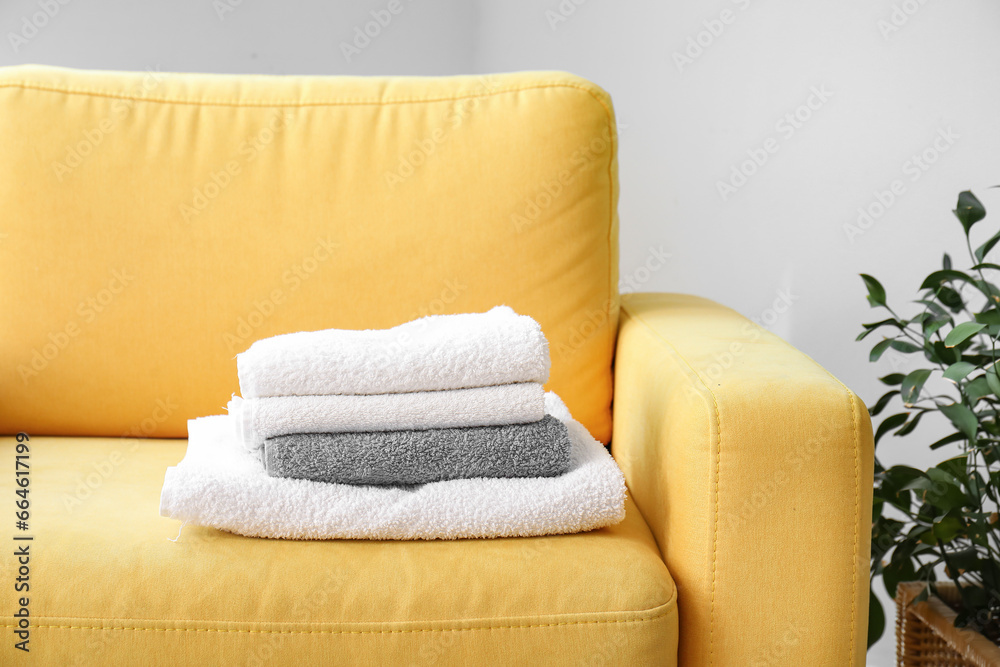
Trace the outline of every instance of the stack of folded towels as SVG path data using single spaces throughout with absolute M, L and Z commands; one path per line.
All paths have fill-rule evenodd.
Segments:
M 272 476 L 351 484 L 419 484 L 457 478 L 555 476 L 568 471 L 571 443 L 564 423 L 545 414 L 543 383 L 549 378 L 548 344 L 536 321 L 501 307 L 488 313 L 425 318 L 390 330 L 361 332 L 338 330 L 299 333 L 262 340 L 237 357 L 241 394 L 228 405 L 240 440 L 250 451 L 261 450 L 266 470 Z
M 550 365 L 547 342 L 537 322 L 502 306 L 485 313 L 426 317 L 388 330 L 330 330 L 289 334 L 258 341 L 237 358 L 241 395 L 230 400 L 229 415 L 190 421 L 189 450 L 183 462 L 168 471 L 161 499 L 161 514 L 248 535 L 318 539 L 343 537 L 392 539 L 506 536 L 574 532 L 619 522 L 624 516 L 624 482 L 610 455 L 570 415 L 557 396 L 543 392 Z

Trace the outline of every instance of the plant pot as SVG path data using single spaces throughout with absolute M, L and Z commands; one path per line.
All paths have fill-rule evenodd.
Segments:
M 907 582 L 898 584 L 896 597 L 897 609 L 897 664 L 901 666 L 986 667 L 1000 665 L 1000 647 L 976 631 L 953 627 L 957 613 L 945 602 L 956 604 L 960 600 L 957 588 L 952 583 L 937 583 L 936 587 L 940 598 L 932 594 L 927 600 L 913 605 L 908 604 L 924 589 L 925 584 L 920 582 Z

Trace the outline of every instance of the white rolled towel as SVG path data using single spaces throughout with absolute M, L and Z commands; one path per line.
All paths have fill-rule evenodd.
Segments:
M 465 389 L 368 395 L 323 395 L 266 397 L 245 399 L 234 397 L 228 405 L 237 439 L 248 450 L 261 449 L 266 438 L 294 433 L 321 433 L 371 431 L 414 430 L 527 423 L 542 419 L 546 411 L 543 385 L 536 383 L 519 383 Z
M 246 352 L 236 355 L 241 394 L 244 398 L 339 394 L 376 394 L 444 390 L 528 382 L 546 383 L 550 368 L 548 343 L 537 322 L 503 305 L 484 313 L 427 316 L 386 330 L 327 330 L 286 334 L 255 341 Z
M 557 395 L 546 396 L 547 412 L 566 423 L 572 446 L 570 471 L 557 477 L 457 479 L 407 487 L 356 486 L 268 476 L 259 457 L 237 445 L 228 419 L 224 415 L 188 421 L 189 439 L 185 458 L 175 467 L 167 468 L 160 503 L 160 515 L 249 536 L 303 539 L 439 539 L 524 536 L 580 532 L 614 524 L 624 519 L 626 490 L 623 475 L 605 447 L 593 439 L 582 425 L 575 421 Z

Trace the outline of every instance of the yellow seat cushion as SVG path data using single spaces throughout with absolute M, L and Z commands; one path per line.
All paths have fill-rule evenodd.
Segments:
M 440 78 L 288 77 L 88 72 L 36 66 L 0 67 L 0 199 L 4 236 L 0 249 L 0 315 L 11 335 L 0 336 L 0 433 L 186 437 L 186 419 L 216 413 L 238 387 L 234 356 L 259 338 L 297 330 L 385 328 L 431 313 L 481 312 L 503 303 L 538 320 L 552 345 L 552 376 L 547 388 L 560 394 L 576 418 L 605 444 L 611 436 L 611 367 L 618 314 L 616 131 L 610 99 L 598 86 L 570 74 L 546 72 Z
M 165 469 L 182 459 L 186 441 L 35 437 L 30 440 L 29 535 L 30 654 L 14 650 L 12 638 L 15 598 L 13 591 L 0 597 L 6 639 L 0 647 L 1 664 L 302 664 L 390 665 L 395 664 L 574 664 L 675 665 L 677 642 L 676 591 L 648 527 L 630 500 L 623 524 L 589 533 L 536 538 L 413 542 L 264 540 L 243 537 L 186 525 L 175 543 L 180 523 L 158 517 L 158 497 Z M 0 459 L 14 466 L 14 438 L 0 440 Z M 0 497 L 14 500 L 13 473 L 0 480 Z M 4 587 L 12 585 L 15 571 L 11 557 L 2 559 Z

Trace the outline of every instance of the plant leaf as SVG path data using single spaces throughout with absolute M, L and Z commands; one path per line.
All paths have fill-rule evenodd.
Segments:
M 880 282 L 872 276 L 865 274 L 860 274 L 868 291 L 868 301 L 872 307 L 886 306 L 886 294 L 884 289 Z
M 939 317 L 926 318 L 922 323 L 922 331 L 924 339 L 930 339 L 933 335 L 935 333 L 944 326 L 952 322 L 951 316 L 943 318 Z
M 962 356 L 958 348 L 949 348 L 941 341 L 935 341 L 930 345 L 933 353 L 926 356 L 930 359 L 935 362 L 949 365 L 962 360 Z
M 919 289 L 936 289 L 944 283 L 954 281 L 960 281 L 975 285 L 977 281 L 971 276 L 959 271 L 947 269 L 932 272 L 927 276 L 921 285 Z
M 946 311 L 934 301 L 927 299 L 918 299 L 913 302 L 923 304 L 928 310 L 937 315 L 945 318 L 949 317 Z
M 875 345 L 870 352 L 869 360 L 873 363 L 879 360 L 886 350 L 888 350 L 892 342 L 892 339 L 884 339 Z
M 886 589 L 890 596 L 895 598 L 896 592 L 896 587 L 900 581 L 912 581 L 917 579 L 917 574 L 912 562 L 909 558 L 898 561 L 894 560 L 883 568 L 883 582 Z
M 901 394 L 904 404 L 908 406 L 913 404 L 919 399 L 919 395 L 924 385 L 931 374 L 931 370 L 925 369 L 919 369 L 911 372 L 904 378 L 901 387 Z
M 949 553 L 947 559 L 949 566 L 955 569 L 970 569 L 975 568 L 979 560 L 975 548 L 968 548 Z
M 857 336 L 856 340 L 860 341 L 883 326 L 892 325 L 897 327 L 898 329 L 903 330 L 904 326 L 903 324 L 894 318 L 889 318 L 879 322 L 864 324 L 862 325 L 865 330 Z
M 985 324 L 974 322 L 963 322 L 952 329 L 947 335 L 944 342 L 946 347 L 954 347 L 960 344 L 986 327 Z
M 918 425 L 921 419 L 928 411 L 920 411 L 909 421 L 893 434 L 897 436 L 903 436 L 908 434 L 914 430 Z
M 964 385 L 964 390 L 969 399 L 969 404 L 974 406 L 984 397 L 990 394 L 991 392 L 986 375 L 978 376 Z
M 937 289 L 936 294 L 938 298 L 951 312 L 956 313 L 960 312 L 964 306 L 964 302 L 961 296 L 957 291 L 946 285 L 942 285 Z
M 968 481 L 968 463 L 966 455 L 960 455 L 941 462 L 937 467 L 946 472 L 959 481 Z
M 956 432 L 937 441 L 929 446 L 930 450 L 935 450 L 948 444 L 949 444 L 967 439 L 964 433 Z
M 963 361 L 959 361 L 949 366 L 943 373 L 943 377 L 956 383 L 965 378 L 970 373 L 977 368 L 974 364 Z
M 1000 378 L 998 378 L 997 370 L 995 365 L 991 365 L 986 371 L 985 377 L 988 387 L 996 396 L 1000 397 Z
M 974 254 L 977 261 L 981 263 L 990 250 L 1000 241 L 1000 232 L 998 232 L 976 249 Z
M 908 417 L 908 413 L 899 413 L 885 418 L 880 424 L 877 429 L 874 438 L 876 446 L 882 436 L 886 433 L 900 426 L 905 423 Z
M 963 507 L 968 503 L 968 499 L 958 484 L 943 473 L 931 477 L 934 467 L 928 471 L 928 478 L 922 478 L 914 480 L 902 488 L 922 492 L 924 501 L 931 504 L 942 513 Z M 923 539 L 923 532 L 930 532 L 930 539 L 934 537 L 933 531 L 920 531 Z
M 973 225 L 984 218 L 986 214 L 985 208 L 975 195 L 970 191 L 963 191 L 959 195 L 956 209 L 953 212 L 962 225 L 967 236 Z
M 978 430 L 978 420 L 975 414 L 966 405 L 959 403 L 947 405 L 941 405 L 939 409 L 969 440 L 975 441 Z
M 993 263 L 980 263 L 973 266 L 971 270 L 980 270 L 985 269 L 1000 270 L 1000 265 Z M 1000 233 L 997 234 L 1000 235 Z
M 965 530 L 965 524 L 959 517 L 949 516 L 935 523 L 933 529 L 934 535 L 940 543 L 950 543 L 960 533 Z
M 896 390 L 892 390 L 881 396 L 875 404 L 869 410 L 869 416 L 875 416 L 881 413 L 883 409 L 887 406 L 889 402 L 895 395 L 899 395 L 900 391 Z
M 900 373 L 891 373 L 878 379 L 883 383 L 889 386 L 893 386 L 900 385 L 905 376 Z
M 900 487 L 915 479 L 926 477 L 926 473 L 918 469 L 904 465 L 895 465 L 887 470 L 885 476 L 887 480 L 891 481 L 895 484 Z
M 974 318 L 978 322 L 989 326 L 992 325 L 1000 325 L 1000 313 L 994 310 L 990 310 L 975 314 Z
M 890 347 L 898 351 L 905 353 L 912 353 L 921 351 L 923 349 L 916 345 L 903 340 L 894 339 L 890 339 Z
M 874 592 L 870 591 L 869 612 L 867 646 L 870 648 L 880 639 L 884 632 L 886 620 L 884 611 L 880 602 Z

